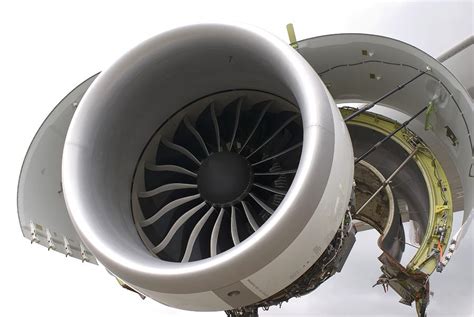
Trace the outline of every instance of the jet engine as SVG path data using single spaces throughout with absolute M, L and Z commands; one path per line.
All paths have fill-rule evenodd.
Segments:
M 169 306 L 194 311 L 226 311 L 229 316 L 257 316 L 259 308 L 273 306 L 310 292 L 343 268 L 359 230 L 373 228 L 380 233 L 382 275 L 376 283 L 396 290 L 406 305 L 416 301 L 419 314 L 423 315 L 429 300 L 429 274 L 443 270 L 463 233 L 451 235 L 454 210 L 464 210 L 466 224 L 473 208 L 474 165 L 472 139 L 474 105 L 466 90 L 439 62 L 411 46 L 392 39 L 362 34 L 334 35 L 293 42 L 291 46 L 258 29 L 247 26 L 204 24 L 178 28 L 151 38 L 125 54 L 108 69 L 82 83 L 55 108 L 35 137 L 23 164 L 18 193 L 19 218 L 24 236 L 34 242 L 85 262 L 100 263 L 126 288 Z M 406 224 L 411 224 L 413 240 L 419 250 L 406 266 L 400 263 L 407 241 Z

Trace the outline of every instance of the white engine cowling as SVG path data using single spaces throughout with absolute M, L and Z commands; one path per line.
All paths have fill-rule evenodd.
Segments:
M 179 28 L 154 37 L 129 52 L 96 79 L 81 101 L 70 125 L 65 142 L 62 163 L 62 179 L 68 212 L 79 236 L 95 257 L 114 275 L 139 292 L 167 305 L 190 310 L 227 310 L 253 304 L 271 296 L 287 287 L 310 268 L 326 249 L 342 222 L 349 203 L 353 182 L 353 156 L 350 137 L 337 107 L 313 68 L 290 46 L 259 30 L 241 26 L 210 24 Z M 293 151 L 298 152 L 281 162 L 271 156 L 282 157 Z M 246 176 L 234 186 L 226 185 L 240 175 Z M 283 175 L 287 172 L 292 176 L 268 180 L 268 176 Z M 182 175 L 176 178 L 164 176 L 163 172 Z M 179 179 L 183 174 L 196 182 Z M 283 166 L 292 166 L 292 171 L 284 171 Z

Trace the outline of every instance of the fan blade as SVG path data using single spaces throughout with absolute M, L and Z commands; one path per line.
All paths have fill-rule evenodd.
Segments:
M 223 151 L 222 150 L 220 139 L 220 135 L 219 124 L 217 120 L 217 118 L 215 110 L 215 105 L 213 102 L 210 106 L 211 112 L 211 116 L 215 132 L 216 136 L 217 146 L 219 152 Z
M 240 239 L 239 238 L 237 225 L 235 207 L 233 206 L 231 206 L 231 234 L 234 245 L 236 245 L 240 243 Z
M 286 170 L 271 172 L 262 172 L 254 173 L 255 176 L 269 176 L 282 175 L 291 174 L 295 174 L 297 170 L 295 169 L 291 170 Z
M 162 138 L 161 141 L 162 144 L 169 148 L 181 153 L 182 154 L 194 162 L 198 165 L 201 165 L 201 163 L 190 151 L 183 147 L 179 145 L 173 143 Z
M 208 156 L 209 156 L 209 152 L 207 147 L 202 137 L 198 131 L 192 125 L 187 117 L 185 117 L 183 121 L 184 121 L 185 125 L 188 129 L 195 137 L 198 142 L 206 154 Z
M 225 211 L 224 208 L 221 208 L 219 213 L 218 218 L 217 218 L 212 231 L 210 243 L 210 249 L 211 257 L 217 255 L 217 245 L 219 233 L 222 221 L 223 216 Z
M 157 165 L 149 163 L 146 163 L 145 166 L 146 169 L 152 171 L 161 172 L 159 171 L 173 172 L 182 174 L 194 177 L 197 177 L 197 174 L 184 168 L 180 166 L 174 165 Z
M 294 120 L 300 116 L 301 115 L 297 114 L 291 117 L 283 123 L 281 127 L 279 128 L 266 140 L 256 149 L 250 154 L 246 157 L 248 159 L 256 153 L 266 145 L 272 140 L 284 129 Z
M 188 240 L 185 252 L 181 262 L 188 262 L 191 256 L 193 248 L 197 238 L 203 227 L 212 213 L 215 209 L 214 207 L 210 207 L 210 208 L 206 213 L 199 221 L 195 226 L 192 231 Z
M 194 207 L 181 216 L 173 225 L 163 240 L 156 246 L 151 250 L 155 253 L 155 254 L 160 252 L 164 249 L 165 249 L 173 237 L 182 225 L 191 217 L 198 211 L 206 205 L 206 204 L 207 203 L 203 202 L 198 205 Z
M 169 203 L 162 208 L 158 211 L 151 217 L 147 219 L 144 220 L 140 223 L 141 227 L 145 227 L 150 225 L 157 221 L 159 219 L 165 214 L 171 210 L 182 205 L 186 203 L 197 199 L 200 198 L 200 194 L 195 194 L 197 195 L 188 196 L 175 200 Z
M 277 158 L 302 146 L 303 143 L 301 142 L 299 143 L 294 145 L 278 153 L 264 159 L 255 163 L 251 164 L 251 166 L 255 166 L 273 159 Z
M 233 144 L 235 139 L 239 124 L 241 109 L 243 98 L 240 98 L 237 105 L 236 110 L 234 127 L 231 140 L 228 149 L 230 151 L 232 150 Z
M 163 185 L 155 189 L 138 193 L 138 197 L 141 198 L 148 198 L 159 194 L 167 191 L 183 189 L 188 189 L 197 188 L 197 184 L 174 183 L 173 183 Z
M 252 215 L 245 201 L 241 201 L 241 203 L 243 207 L 245 214 L 253 230 L 256 231 L 259 229 L 259 226 Z
M 286 196 L 287 191 L 263 185 L 258 183 L 254 183 L 253 185 L 257 187 L 273 193 L 284 196 L 285 194 Z
M 274 210 L 267 205 L 254 194 L 253 193 L 249 193 L 249 196 L 252 197 L 255 202 L 267 212 L 270 214 L 273 214 Z
M 273 102 L 274 101 L 268 101 L 265 105 L 260 114 L 254 127 L 244 143 L 238 152 L 240 154 L 245 147 L 248 143 L 252 137 L 259 126 L 265 114 L 266 113 Z

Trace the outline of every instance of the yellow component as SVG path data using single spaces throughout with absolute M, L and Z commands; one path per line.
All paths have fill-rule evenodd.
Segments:
M 448 245 L 452 229 L 453 217 L 452 199 L 450 187 L 445 172 L 432 152 L 424 143 L 420 143 L 420 148 L 413 158 L 423 175 L 428 188 L 430 205 L 429 216 L 429 220 L 425 236 L 417 252 L 408 264 L 406 268 L 413 272 L 420 271 L 427 274 L 431 274 L 436 268 L 440 258 L 439 253 L 439 249 L 446 250 Z M 400 126 L 400 124 L 388 118 L 372 113 L 365 112 L 351 120 L 346 124 L 366 127 L 381 133 L 384 135 L 388 135 Z M 415 142 L 416 136 L 410 129 L 405 128 L 393 135 L 392 140 L 396 142 L 409 153 L 416 147 Z M 341 113 L 344 118 L 356 110 L 352 108 L 340 108 Z
M 117 277 L 116 278 L 117 281 L 121 287 L 137 294 L 142 298 L 140 299 L 145 299 L 146 297 L 146 296 L 137 291 L 131 287 L 122 280 Z
M 296 37 L 293 24 L 291 23 L 290 23 L 286 26 L 289 39 L 290 44 L 294 49 L 298 48 L 298 46 Z
M 432 113 L 435 111 L 434 104 L 431 100 L 428 105 L 428 107 L 426 111 L 425 120 L 425 130 L 430 130 L 432 129 L 432 125 L 430 121 Z

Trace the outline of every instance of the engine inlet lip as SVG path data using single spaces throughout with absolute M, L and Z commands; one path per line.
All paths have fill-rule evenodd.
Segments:
M 286 44 L 259 29 L 228 24 L 203 24 L 172 30 L 148 40 L 128 53 L 100 75 L 85 95 L 72 121 L 66 138 L 62 163 L 64 192 L 70 217 L 81 238 L 98 260 L 114 274 L 132 284 L 151 290 L 176 293 L 187 292 L 197 292 L 222 287 L 225 280 L 219 280 L 215 276 L 227 276 L 230 269 L 234 270 L 233 278 L 244 277 L 265 267 L 292 243 L 314 214 L 323 196 L 326 183 L 333 168 L 333 150 L 336 133 L 334 122 L 332 99 L 315 72 L 302 57 Z M 303 128 L 303 141 L 301 158 L 293 183 L 277 211 L 255 234 L 234 248 L 211 259 L 192 263 L 166 263 L 153 257 L 145 247 L 134 249 L 141 244 L 138 234 L 124 230 L 121 235 L 114 234 L 113 225 L 130 226 L 134 223 L 123 222 L 123 217 L 101 222 L 101 213 L 107 212 L 94 202 L 105 202 L 97 191 L 85 190 L 91 183 L 98 190 L 105 190 L 97 185 L 103 181 L 89 166 L 95 162 L 99 147 L 107 145 L 114 151 L 123 150 L 123 144 L 109 144 L 100 139 L 94 143 L 89 142 L 96 137 L 99 128 L 107 124 L 113 129 L 119 123 L 107 119 L 118 105 L 103 100 L 120 100 L 125 83 L 116 79 L 135 75 L 138 67 L 145 72 L 147 65 L 146 58 L 164 58 L 169 55 L 168 47 L 161 45 L 163 41 L 170 39 L 183 39 L 174 44 L 184 48 L 197 37 L 212 41 L 233 43 L 237 41 L 253 48 L 253 53 L 271 56 L 270 62 L 276 67 L 272 75 L 280 79 L 293 96 L 302 114 Z M 122 171 L 133 173 L 135 163 L 122 167 Z M 280 243 L 269 251 L 268 246 L 277 239 Z M 130 204 L 122 203 L 120 207 L 128 212 Z M 122 243 L 129 243 L 133 248 L 124 248 Z M 179 281 L 168 277 L 180 275 Z M 247 261 L 249 257 L 254 259 L 251 266 Z M 124 185 L 119 190 L 130 192 Z M 295 210 L 299 210 L 299 217 L 294 217 Z M 122 201 L 131 197 L 123 195 Z M 136 61 L 142 61 L 138 66 Z

